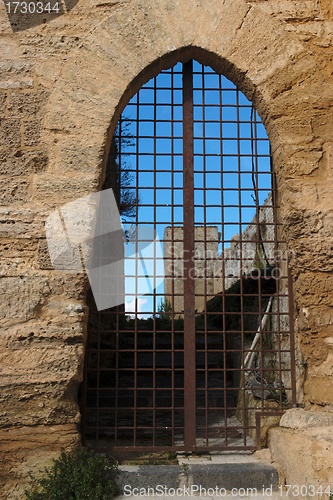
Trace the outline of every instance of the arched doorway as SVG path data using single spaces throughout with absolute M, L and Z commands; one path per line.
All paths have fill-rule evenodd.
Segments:
M 97 311 L 91 295 L 84 388 L 83 434 L 86 441 L 97 447 L 109 450 L 179 450 L 183 451 L 248 450 L 255 448 L 254 436 L 258 431 L 262 414 L 279 415 L 294 403 L 293 336 L 290 308 L 287 257 L 277 216 L 276 192 L 268 138 L 260 119 L 252 105 L 234 84 L 208 67 L 191 60 L 164 71 L 144 85 L 124 109 L 114 136 L 106 187 L 113 187 L 125 229 L 125 248 L 134 245 L 135 250 L 129 252 L 124 265 L 125 303 L 109 310 Z M 138 255 L 138 248 L 143 242 L 152 249 L 148 255 Z M 143 232 L 137 228 L 153 230 L 154 238 Z

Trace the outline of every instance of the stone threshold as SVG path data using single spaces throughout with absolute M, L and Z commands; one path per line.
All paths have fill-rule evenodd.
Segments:
M 279 486 L 277 470 L 271 465 L 262 463 L 250 455 L 227 454 L 205 457 L 185 457 L 179 459 L 180 465 L 158 465 L 120 466 L 117 481 L 118 486 L 124 498 L 155 498 L 187 498 L 195 497 L 208 498 L 229 496 L 230 492 L 240 492 L 240 497 L 247 497 L 249 491 L 251 497 L 262 496 L 264 492 L 268 492 L 267 497 L 278 491 Z M 232 498 L 238 498 L 236 493 Z M 195 461 L 202 460 L 201 464 Z M 170 495 L 175 491 L 175 496 Z

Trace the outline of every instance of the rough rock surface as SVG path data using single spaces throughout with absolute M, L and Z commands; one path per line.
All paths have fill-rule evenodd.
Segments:
M 272 459 L 279 465 L 280 481 L 293 485 L 314 485 L 318 491 L 316 498 L 320 498 L 319 488 L 323 487 L 323 491 L 330 486 L 332 491 L 333 465 L 331 457 L 333 441 L 332 429 L 333 423 L 332 407 L 322 411 L 309 411 L 299 408 L 290 410 L 281 418 L 280 426 L 270 430 L 270 445 L 272 452 Z
M 0 377 L 1 394 L 0 425 L 2 454 L 0 489 L 4 498 L 19 498 L 29 470 L 79 439 L 77 392 L 82 375 L 86 318 L 85 293 L 87 284 L 83 275 L 68 275 L 52 269 L 45 253 L 44 221 L 53 208 L 99 188 L 102 184 L 108 147 L 120 112 L 129 99 L 152 75 L 182 59 L 193 57 L 224 73 L 253 101 L 264 122 L 270 138 L 279 192 L 279 219 L 283 225 L 291 261 L 294 283 L 295 328 L 306 369 L 304 400 L 307 411 L 317 411 L 319 419 L 332 409 L 332 328 L 333 168 L 332 110 L 333 102 L 333 8 L 331 0 L 227 0 L 216 2 L 201 0 L 134 0 L 104 1 L 80 0 L 73 9 L 49 22 L 13 32 L 3 2 L 0 7 L 0 233 L 1 296 Z M 302 483 L 309 478 L 332 476 L 333 458 L 326 450 L 333 423 L 325 421 L 324 439 L 307 423 L 305 427 L 281 427 L 272 431 L 271 447 L 275 460 L 284 466 L 293 463 L 286 472 L 291 481 Z M 310 449 L 314 451 L 314 458 L 306 462 L 305 469 L 296 466 Z

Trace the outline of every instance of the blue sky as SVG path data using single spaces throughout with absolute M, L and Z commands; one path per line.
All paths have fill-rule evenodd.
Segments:
M 252 170 L 254 161 L 260 205 L 264 202 L 271 189 L 271 172 L 269 144 L 265 129 L 258 114 L 252 110 L 251 102 L 226 78 L 217 74 L 210 68 L 194 62 L 193 90 L 194 108 L 194 185 L 195 225 L 216 225 L 221 236 L 219 252 L 228 247 L 233 236 L 243 231 L 255 216 L 255 203 L 253 197 Z M 179 63 L 174 68 L 164 71 L 144 85 L 141 89 L 129 102 L 122 115 L 127 121 L 133 144 L 124 151 L 123 160 L 132 174 L 132 189 L 138 192 L 140 203 L 135 223 L 152 225 L 162 241 L 165 227 L 172 225 L 183 225 L 183 180 L 182 67 Z M 163 290 L 160 286 L 158 292 L 163 295 Z M 128 285 L 127 290 L 133 287 L 133 283 Z M 131 264 L 127 264 L 127 269 L 132 269 Z M 151 310 L 151 299 L 148 305 Z

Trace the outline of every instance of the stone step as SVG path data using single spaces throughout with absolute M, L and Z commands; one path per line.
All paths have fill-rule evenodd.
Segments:
M 198 496 L 210 498 L 228 496 L 229 492 L 234 492 L 237 499 L 237 491 L 241 497 L 270 496 L 278 490 L 278 473 L 273 466 L 260 463 L 244 463 L 201 464 L 187 465 L 162 465 L 120 466 L 117 482 L 118 486 L 124 497 L 129 498 L 133 497 L 140 498 L 160 497 L 164 494 L 165 498 L 173 498 L 171 493 L 175 493 L 174 498 L 185 497 L 189 498 Z

